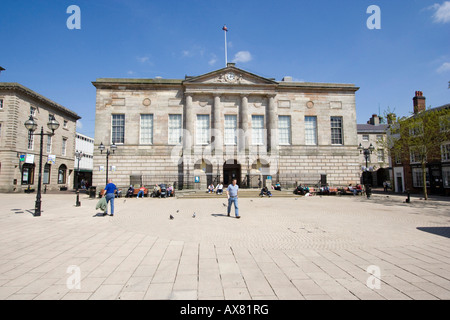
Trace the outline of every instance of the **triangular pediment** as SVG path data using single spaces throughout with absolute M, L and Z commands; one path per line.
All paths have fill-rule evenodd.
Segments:
M 182 82 L 185 84 L 196 84 L 200 85 L 202 84 L 209 85 L 207 84 L 222 85 L 275 85 L 278 83 L 271 79 L 265 78 L 235 67 L 234 64 L 229 64 L 226 68 L 220 69 L 209 73 L 194 77 L 187 77 L 185 81 Z

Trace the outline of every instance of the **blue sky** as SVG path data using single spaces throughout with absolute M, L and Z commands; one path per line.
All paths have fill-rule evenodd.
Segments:
M 91 82 L 104 77 L 127 78 L 153 78 L 157 76 L 181 79 L 186 75 L 198 75 L 224 67 L 224 38 L 222 26 L 228 25 L 228 60 L 236 62 L 236 66 L 262 76 L 280 80 L 285 76 L 290 76 L 299 81 L 353 83 L 361 88 L 356 97 L 358 123 L 365 123 L 373 113 L 384 112 L 388 107 L 400 115 L 406 115 L 412 111 L 412 98 L 416 90 L 424 91 L 428 106 L 439 106 L 450 102 L 450 5 L 450 1 L 406 0 L 289 1 L 241 0 L 187 0 L 183 1 L 105 0 L 86 1 L 34 0 L 1 1 L 0 8 L 0 66 L 8 69 L 0 74 L 1 82 L 18 82 L 43 95 L 75 111 L 82 117 L 79 132 L 94 137 L 95 111 L 95 89 Z M 66 11 L 70 5 L 78 5 L 81 10 L 81 30 L 69 30 L 65 24 L 70 15 Z M 368 30 L 366 22 L 371 15 L 365 12 L 370 5 L 377 5 L 381 10 L 381 30 Z

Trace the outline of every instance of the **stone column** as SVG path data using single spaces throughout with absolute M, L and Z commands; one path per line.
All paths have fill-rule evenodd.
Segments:
M 242 129 L 243 133 L 243 134 L 239 139 L 239 149 L 244 151 L 248 148 L 249 144 L 245 136 L 248 132 L 249 115 L 248 108 L 248 95 L 241 95 L 241 103 L 239 115 L 240 119 L 239 124 L 240 122 L 240 129 Z
M 194 138 L 194 133 L 195 119 L 193 111 L 192 99 L 192 95 L 188 94 L 186 94 L 185 99 L 185 128 L 187 132 L 185 132 L 184 141 L 184 147 L 185 149 L 189 149 L 193 146 Z
M 268 150 L 272 152 L 278 152 L 278 120 L 277 111 L 275 103 L 275 95 L 267 95 L 268 102 L 266 114 L 267 120 L 266 122 L 267 126 L 267 140 Z
M 213 129 L 214 139 L 214 146 L 215 154 L 219 156 L 223 153 L 223 128 L 221 114 L 221 95 L 219 94 L 215 94 L 214 96 L 213 113 L 212 111 L 213 119 L 212 126 L 214 130 Z M 222 158 L 218 159 L 216 160 L 220 162 L 221 162 Z

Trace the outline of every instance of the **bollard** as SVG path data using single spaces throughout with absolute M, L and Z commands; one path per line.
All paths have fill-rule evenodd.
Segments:
M 410 203 L 410 191 L 407 191 L 407 196 L 406 203 Z

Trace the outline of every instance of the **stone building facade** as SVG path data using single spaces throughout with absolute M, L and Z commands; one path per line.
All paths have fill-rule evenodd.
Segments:
M 355 94 L 358 88 L 351 84 L 293 82 L 289 76 L 280 81 L 265 78 L 238 68 L 232 62 L 225 68 L 195 77 L 187 76 L 183 79 L 98 79 L 92 84 L 97 88 L 93 185 L 104 186 L 106 170 L 118 185 L 168 183 L 181 187 L 206 188 L 207 184 L 221 182 L 227 185 L 234 177 L 242 187 L 257 187 L 264 184 L 280 182 L 284 187 L 292 187 L 298 183 L 317 185 L 321 179 L 331 185 L 345 185 L 358 182 L 360 171 L 357 139 Z M 108 148 L 113 142 L 118 148 L 109 158 L 109 167 L 106 169 L 106 156 L 97 149 L 101 142 Z
M 75 139 L 76 121 L 80 118 L 76 113 L 25 87 L 17 83 L 0 83 L 0 192 L 22 192 L 28 188 L 37 189 L 38 179 L 40 140 L 40 136 L 30 136 L 24 124 L 32 114 L 38 125 L 37 134 L 43 126 L 45 134 L 51 132 L 47 127 L 47 123 L 52 114 L 59 123 L 60 127 L 51 138 L 44 136 L 43 145 L 42 185 L 43 190 L 58 190 L 68 188 L 73 180 Z

